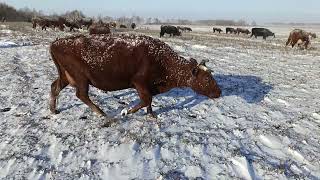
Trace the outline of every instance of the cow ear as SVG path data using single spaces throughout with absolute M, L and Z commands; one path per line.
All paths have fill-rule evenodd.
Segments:
M 199 68 L 198 67 L 194 67 L 192 70 L 192 74 L 194 77 L 198 77 L 197 76 L 199 72 Z
M 190 58 L 190 60 L 192 63 L 193 64 L 197 65 L 198 64 L 196 60 L 194 58 Z

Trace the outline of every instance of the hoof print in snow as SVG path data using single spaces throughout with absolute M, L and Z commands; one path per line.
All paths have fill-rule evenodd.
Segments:
M 110 127 L 117 122 L 119 121 L 117 119 L 109 118 L 111 119 L 107 119 L 103 122 L 102 127 Z
M 0 112 L 7 112 L 11 110 L 11 108 L 3 108 L 5 109 L 0 109 Z
M 166 177 L 163 179 L 172 180 L 178 180 L 176 179 L 183 180 L 188 180 L 188 179 L 184 174 L 184 173 L 177 171 L 171 171 L 173 170 L 169 171 L 167 174 L 166 173 L 164 177 Z
M 193 114 L 189 114 L 188 116 L 192 118 L 197 118 L 197 115 Z
M 89 118 L 86 116 L 81 116 L 79 119 L 84 120 Z
M 127 103 L 122 101 L 118 101 L 118 103 L 123 105 L 127 105 Z

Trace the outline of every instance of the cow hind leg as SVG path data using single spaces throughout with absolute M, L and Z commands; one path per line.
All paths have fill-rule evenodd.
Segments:
M 54 81 L 51 86 L 50 103 L 50 111 L 55 114 L 59 113 L 58 112 L 56 109 L 56 101 L 59 94 L 61 90 L 65 88 L 69 83 L 65 80 L 62 78 L 60 77 Z
M 76 84 L 76 96 L 88 106 L 89 106 L 92 111 L 102 116 L 106 116 L 106 114 L 96 105 L 91 101 L 88 95 L 89 86 L 88 82 L 83 82 L 80 84 Z

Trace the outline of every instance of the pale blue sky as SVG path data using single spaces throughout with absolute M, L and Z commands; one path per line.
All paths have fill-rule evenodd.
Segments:
M 157 0 L 115 0 L 111 1 L 105 0 L 0 0 L 0 2 L 5 2 L 15 7 L 20 8 L 26 7 L 33 8 L 47 12 L 55 12 L 59 13 L 64 11 L 77 9 L 81 10 L 86 14 L 90 16 L 104 15 L 113 16 L 125 16 L 138 15 L 146 17 L 158 17 L 162 19 L 173 18 L 200 19 L 243 19 L 249 21 L 255 20 L 259 22 L 320 22 L 320 0 Z

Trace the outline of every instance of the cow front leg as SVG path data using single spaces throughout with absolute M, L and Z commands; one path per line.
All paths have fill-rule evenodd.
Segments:
M 140 99 L 140 103 L 128 111 L 128 114 L 131 114 L 136 112 L 142 108 L 146 107 L 151 107 L 152 100 L 152 96 L 150 92 L 147 87 L 138 83 L 134 83 L 134 85 L 136 89 L 138 92 Z M 150 112 L 151 114 L 152 112 L 152 108 Z M 147 109 L 148 112 L 148 108 Z
M 152 105 L 150 104 L 147 108 L 147 114 L 151 114 L 149 115 L 153 118 L 157 118 L 157 115 L 154 113 L 152 109 Z

